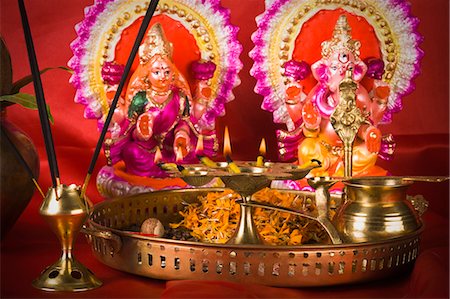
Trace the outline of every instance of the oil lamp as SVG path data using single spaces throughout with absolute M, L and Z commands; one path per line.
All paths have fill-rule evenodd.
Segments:
M 257 157 L 256 166 L 259 167 L 263 167 L 264 165 L 264 158 L 266 154 L 266 145 L 265 138 L 262 138 L 259 149 L 259 156 Z
M 159 147 L 157 147 L 156 150 L 154 159 L 154 163 L 157 164 L 161 163 L 162 161 L 162 156 L 161 151 Z
M 203 141 L 203 135 L 199 135 L 198 138 L 196 146 L 196 148 L 195 152 L 197 156 L 202 156 L 203 154 L 203 148 L 204 150 Z
M 234 162 L 231 157 L 231 144 L 228 127 L 226 125 L 224 135 L 224 145 L 223 154 L 226 159 L 227 163 L 228 170 L 233 173 L 239 174 L 242 171 L 239 168 Z
M 181 147 L 178 147 L 176 151 L 176 162 L 179 163 L 183 160 L 183 156 Z

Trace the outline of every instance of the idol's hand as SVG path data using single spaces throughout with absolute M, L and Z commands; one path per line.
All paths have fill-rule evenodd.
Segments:
M 388 84 L 380 80 L 376 80 L 374 84 L 374 88 L 370 94 L 372 96 L 371 113 L 371 118 L 374 124 L 381 122 L 387 108 L 388 100 L 390 89 Z
M 190 138 L 188 133 L 184 130 L 180 130 L 175 134 L 174 147 L 175 155 L 180 149 L 183 158 L 189 153 L 190 149 L 189 145 L 190 143 Z
M 308 101 L 303 107 L 302 111 L 302 115 L 305 126 L 307 129 L 314 130 L 318 128 L 320 124 L 321 120 L 321 118 L 320 113 L 316 107 L 312 102 Z
M 138 118 L 136 126 L 136 134 L 138 139 L 146 141 L 150 139 L 153 133 L 153 115 L 149 113 L 142 113 Z
M 193 108 L 192 110 L 195 121 L 198 121 L 203 115 L 206 111 L 210 101 L 212 100 L 212 90 L 210 86 L 208 84 L 207 80 L 199 80 L 199 81 L 195 90 L 194 95 Z
M 377 128 L 373 126 L 371 126 L 366 130 L 365 137 L 365 143 L 368 151 L 372 153 L 376 153 L 379 152 L 381 145 L 381 131 Z
M 125 114 L 121 108 L 116 108 L 114 111 L 114 113 L 112 119 L 112 123 L 115 123 L 120 124 L 126 119 L 126 115 Z
M 296 123 L 302 118 L 302 109 L 304 101 L 304 99 L 306 96 L 302 91 L 302 86 L 297 82 L 291 82 L 289 86 L 287 87 L 286 92 L 286 97 L 287 97 L 285 101 L 286 105 L 286 108 L 293 122 Z

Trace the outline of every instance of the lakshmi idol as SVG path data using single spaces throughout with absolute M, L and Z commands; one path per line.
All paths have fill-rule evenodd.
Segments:
M 281 147 L 285 149 L 287 155 L 297 156 L 300 165 L 314 159 L 321 160 L 322 167 L 314 170 L 316 175 L 342 176 L 344 170 L 342 158 L 343 154 L 342 143 L 331 125 L 330 116 L 339 103 L 339 84 L 344 78 L 347 71 L 352 70 L 352 80 L 357 84 L 356 97 L 357 106 L 366 118 L 366 123 L 362 125 L 358 132 L 353 148 L 353 175 L 385 175 L 386 171 L 375 165 L 378 156 L 393 153 L 393 144 L 389 138 L 383 138 L 378 126 L 387 107 L 387 101 L 389 93 L 389 86 L 380 80 L 384 70 L 383 61 L 375 58 L 367 60 L 367 64 L 360 59 L 360 42 L 351 38 L 351 30 L 345 15 L 341 15 L 336 23 L 331 40 L 323 42 L 321 52 L 322 58 L 311 66 L 311 72 L 318 83 L 308 94 L 304 94 L 300 82 L 310 73 L 307 63 L 290 60 L 284 64 L 284 75 L 287 79 L 286 98 L 285 102 L 287 111 L 294 124 L 294 130 L 289 131 L 279 131 L 278 136 Z M 367 75 L 373 79 L 373 87 L 369 95 L 365 87 L 359 82 Z
M 115 112 L 114 122 L 120 126 L 115 129 L 111 139 L 106 142 L 106 153 L 110 163 L 114 164 L 122 160 L 125 164 L 127 173 L 138 176 L 157 177 L 164 176 L 164 172 L 158 167 L 157 162 L 178 162 L 192 163 L 196 161 L 195 150 L 198 137 L 202 135 L 204 147 L 204 154 L 211 154 L 216 141 L 214 131 L 203 130 L 197 125 L 203 114 L 205 104 L 209 101 L 207 89 L 208 79 L 212 77 L 216 66 L 211 62 L 200 61 L 193 64 L 192 70 L 196 79 L 195 99 L 193 99 L 187 81 L 175 65 L 172 59 L 172 45 L 166 38 L 161 25 L 157 22 L 149 31 L 143 43 L 139 49 L 139 64 L 130 78 L 126 92 Z

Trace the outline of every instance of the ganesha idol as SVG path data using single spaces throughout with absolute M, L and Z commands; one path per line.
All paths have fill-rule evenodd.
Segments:
M 379 126 L 387 106 L 387 99 L 389 95 L 389 86 L 381 80 L 384 70 L 384 64 L 382 60 L 373 58 L 367 60 L 367 64 L 359 58 L 360 42 L 352 39 L 350 29 L 346 17 L 342 14 L 337 22 L 332 39 L 322 43 L 322 58 L 311 66 L 311 72 L 308 66 L 304 63 L 293 60 L 287 61 L 284 65 L 284 74 L 288 79 L 285 102 L 287 111 L 294 124 L 295 129 L 291 131 L 278 131 L 278 136 L 280 147 L 286 150 L 285 156 L 296 154 L 300 165 L 314 159 L 321 161 L 322 167 L 314 171 L 316 175 L 337 176 L 344 176 L 342 141 L 336 133 L 330 121 L 330 117 L 339 103 L 339 85 L 349 70 L 352 74 L 352 80 L 357 83 L 356 96 L 356 105 L 366 117 L 367 123 L 361 126 L 353 145 L 353 175 L 386 175 L 386 171 L 375 165 L 378 156 L 388 160 L 393 153 L 394 145 L 391 135 L 382 136 Z M 306 96 L 302 91 L 301 81 L 310 71 L 318 83 Z M 359 83 L 366 75 L 374 79 L 374 85 L 371 94 Z
M 280 159 L 304 165 L 313 159 L 321 161 L 321 167 L 311 171 L 310 175 L 323 176 L 344 176 L 344 152 L 343 143 L 333 127 L 332 117 L 340 102 L 340 85 L 347 76 L 356 84 L 355 96 L 356 104 L 364 120 L 357 132 L 352 151 L 352 175 L 358 176 L 375 175 L 388 175 L 388 171 L 377 165 L 377 159 L 391 160 L 394 152 L 395 143 L 392 135 L 382 131 L 382 125 L 390 121 L 392 112 L 398 112 L 401 108 L 401 96 L 413 90 L 411 80 L 417 75 L 418 63 L 423 54 L 417 45 L 421 40 L 411 23 L 415 19 L 410 16 L 404 1 L 320 1 L 269 1 L 265 12 L 257 18 L 258 30 L 252 37 L 256 45 L 250 55 L 255 60 L 251 73 L 257 80 L 256 91 L 265 97 L 261 108 L 273 112 L 274 122 L 286 124 L 287 130 L 277 130 Z M 404 19 L 407 25 L 402 28 L 391 26 L 403 24 Z M 353 37 L 354 30 L 359 39 Z
M 242 49 L 236 38 L 237 29 L 229 23 L 229 12 L 214 1 L 204 8 L 205 3 L 187 0 L 161 0 L 141 44 L 112 118 L 104 148 L 107 164 L 100 171 L 97 177 L 97 186 L 101 194 L 110 197 L 145 192 L 158 189 L 187 187 L 185 182 L 178 178 L 172 178 L 160 167 L 164 163 L 199 163 L 198 155 L 213 157 L 217 153 L 218 145 L 215 130 L 215 119 L 225 113 L 225 104 L 234 98 L 231 90 L 240 82 L 237 74 L 243 66 L 238 58 Z M 72 80 L 79 88 L 76 100 L 86 105 L 85 116 L 89 118 L 97 118 L 101 128 L 124 71 L 124 57 L 129 53 L 135 34 L 145 12 L 143 2 L 135 0 L 120 6 L 118 11 L 116 5 L 119 1 L 111 1 L 106 4 L 100 1 L 94 4 L 89 13 L 98 11 L 97 18 L 92 26 L 91 14 L 78 28 L 79 37 L 72 45 L 75 55 L 69 64 L 76 70 Z M 89 42 L 83 42 L 87 32 L 94 33 Z M 99 55 L 88 54 L 88 50 L 96 52 L 100 48 L 101 59 L 97 61 Z M 111 15 L 117 17 L 116 21 L 110 21 Z M 110 22 L 110 29 L 103 22 Z

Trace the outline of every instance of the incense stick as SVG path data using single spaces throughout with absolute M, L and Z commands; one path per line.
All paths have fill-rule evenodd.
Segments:
M 88 170 L 86 177 L 81 190 L 81 197 L 83 198 L 85 194 L 89 181 L 94 169 L 97 160 L 105 137 L 110 123 L 119 98 L 124 86 L 132 65 L 135 57 L 138 51 L 139 47 L 158 4 L 159 0 L 151 0 L 144 18 L 140 27 L 135 41 L 120 81 L 113 100 L 111 104 L 96 147 L 91 161 Z
M 31 169 L 17 148 L 9 137 L 6 132 L 2 125 L 1 130 L 2 134 L 2 138 L 6 139 L 7 143 L 13 151 L 14 154 L 17 159 L 24 168 L 29 175 L 33 183 L 44 199 L 46 197 L 45 196 L 42 190 L 36 180 L 32 170 Z
M 59 183 L 59 173 L 56 156 L 49 120 L 47 114 L 47 109 L 38 65 L 32 37 L 25 6 L 23 0 L 18 0 L 24 34 L 26 43 L 30 67 L 32 74 L 40 121 L 41 127 L 43 133 L 45 146 L 49 164 L 51 177 L 54 189 Z

